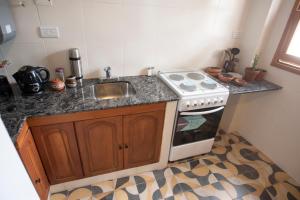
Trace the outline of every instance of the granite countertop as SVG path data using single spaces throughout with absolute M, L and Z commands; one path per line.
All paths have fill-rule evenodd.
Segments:
M 248 93 L 261 92 L 277 90 L 282 89 L 282 87 L 278 85 L 268 81 L 264 80 L 260 81 L 255 81 L 247 83 L 245 86 L 236 86 L 235 84 L 231 83 L 225 83 L 218 81 L 219 82 L 226 87 L 227 87 L 232 95 L 239 94 L 244 94 Z
M 225 83 L 221 81 L 215 77 L 209 75 L 210 77 L 227 88 L 229 89 L 230 95 L 245 94 L 249 93 L 262 92 L 277 90 L 283 89 L 282 88 L 282 87 L 276 84 L 266 80 L 256 81 L 249 82 L 244 86 L 238 86 L 233 83 L 229 82 L 230 83 Z
M 19 131 L 27 117 L 36 116 L 40 116 L 60 114 L 107 109 L 128 106 L 143 104 L 148 104 L 161 102 L 176 101 L 178 100 L 178 96 L 157 77 L 137 76 L 132 76 L 130 77 L 122 77 L 117 80 L 120 81 L 127 81 L 132 84 L 136 91 L 136 95 L 126 98 L 103 100 L 95 99 L 93 89 L 94 84 L 105 82 L 112 82 L 112 80 L 88 79 L 83 81 L 83 85 L 84 86 L 65 90 L 61 92 L 56 92 L 46 89 L 46 91 L 41 94 L 37 94 L 29 96 L 23 96 L 17 87 L 18 86 L 14 86 L 14 96 L 9 99 L 0 99 L 0 109 L 1 117 L 14 143 L 15 142 Z

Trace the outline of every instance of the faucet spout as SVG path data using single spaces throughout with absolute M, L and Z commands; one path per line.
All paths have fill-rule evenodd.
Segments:
M 104 70 L 106 74 L 106 79 L 111 79 L 111 67 L 109 66 L 107 67 L 105 67 Z

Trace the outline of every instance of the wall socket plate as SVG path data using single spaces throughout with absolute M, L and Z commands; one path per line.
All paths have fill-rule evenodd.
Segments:
M 60 36 L 59 28 L 57 27 L 41 26 L 40 28 L 39 26 L 40 32 L 40 37 L 43 38 L 59 38 Z
M 232 34 L 232 39 L 240 39 L 241 37 L 242 32 L 240 31 L 233 31 Z
M 39 6 L 52 6 L 53 4 L 53 0 L 34 0 L 35 4 Z

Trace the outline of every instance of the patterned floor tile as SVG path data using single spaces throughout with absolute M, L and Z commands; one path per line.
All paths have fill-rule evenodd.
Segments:
M 92 200 L 92 195 L 93 197 L 92 193 L 91 186 L 87 186 L 83 187 L 77 188 L 71 191 L 69 191 L 69 193 L 68 200 Z
M 132 186 L 127 187 L 119 189 L 118 189 L 114 192 L 113 199 L 114 200 L 140 200 L 139 193 L 136 185 L 132 185 Z
M 67 200 L 68 196 L 68 191 L 63 191 L 61 192 L 52 194 L 50 198 L 50 200 Z
M 249 194 L 253 194 L 257 193 L 257 195 L 259 195 L 263 192 L 265 187 L 257 181 L 248 179 L 248 178 L 243 175 L 237 175 L 239 176 L 235 176 L 227 178 L 219 182 L 221 183 L 221 184 L 229 194 L 233 200 L 234 199 L 239 198 Z
M 115 185 L 113 184 L 115 184 L 113 180 L 108 180 L 110 181 L 107 181 L 96 183 L 92 185 L 91 184 L 92 193 L 94 196 L 97 195 L 101 193 L 107 193 L 113 191 L 115 189 Z
M 127 187 L 131 186 L 136 185 L 135 180 L 133 176 L 125 176 L 127 177 L 122 177 L 114 180 L 114 185 L 115 189 L 118 189 Z
M 300 198 L 300 189 L 291 184 L 285 182 L 283 183 L 278 183 L 267 188 L 267 190 L 270 195 L 273 199 L 288 200 L 299 200 Z
M 217 137 L 215 143 L 211 152 L 204 155 L 200 155 L 195 157 L 170 163 L 167 167 L 163 169 L 120 178 L 113 180 L 96 183 L 85 187 L 75 189 L 71 191 L 65 191 L 51 195 L 50 200 L 149 200 L 181 200 L 198 199 L 213 200 L 217 199 L 224 200 L 228 199 L 243 200 L 276 200 L 287 199 L 289 200 L 300 199 L 300 188 L 299 184 L 280 168 L 269 158 L 253 146 L 236 132 L 228 134 L 221 131 Z
M 225 190 L 219 182 L 202 187 L 190 191 L 184 192 L 185 197 L 189 200 L 207 199 L 222 200 L 231 200 L 230 196 L 228 194 Z
M 191 190 L 197 188 L 207 185 L 217 182 L 217 181 L 216 177 L 212 174 L 208 168 L 208 167 L 203 166 L 205 167 L 202 167 L 196 168 L 188 172 L 186 172 L 178 174 L 175 175 L 177 181 L 180 186 L 180 187 L 183 192 Z
M 237 176 L 239 174 L 238 170 L 235 165 L 229 162 L 225 161 L 224 162 L 218 163 L 217 164 L 208 166 L 209 169 L 214 175 L 218 180 L 222 180 L 222 179 L 234 176 Z
M 110 191 L 112 192 L 108 192 L 100 193 L 93 195 L 93 200 L 113 200 L 114 195 L 114 191 Z
M 166 200 L 188 200 L 184 195 L 183 193 L 179 194 L 163 199 Z
M 156 180 L 155 176 L 153 172 L 143 172 L 145 173 L 138 174 L 133 176 L 134 178 L 135 183 L 138 184 L 149 182 L 152 182 Z

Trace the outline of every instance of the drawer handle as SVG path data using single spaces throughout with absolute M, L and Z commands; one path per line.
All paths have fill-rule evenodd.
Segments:
M 37 184 L 41 182 L 40 178 L 38 179 L 36 179 L 35 182 Z
M 125 149 L 128 149 L 128 145 L 126 143 L 125 145 Z
M 122 150 L 123 149 L 123 145 L 120 144 L 119 146 L 119 150 Z

